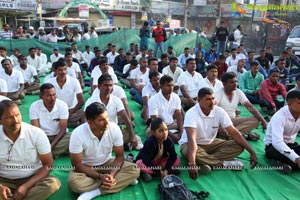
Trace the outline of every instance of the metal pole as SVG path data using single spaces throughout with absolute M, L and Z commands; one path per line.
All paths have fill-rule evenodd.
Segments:
M 217 11 L 216 15 L 217 13 L 216 26 L 219 27 L 220 26 L 221 18 L 221 0 L 219 0 L 217 6 Z
M 185 4 L 184 17 L 184 27 L 187 27 L 187 19 L 188 5 L 188 0 L 185 0 Z

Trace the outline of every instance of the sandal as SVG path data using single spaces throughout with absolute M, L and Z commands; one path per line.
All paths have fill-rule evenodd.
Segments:
M 245 133 L 243 134 L 248 136 L 247 137 L 246 139 L 250 141 L 258 141 L 260 139 L 260 135 L 258 133 L 252 132 L 247 132 L 249 133 Z

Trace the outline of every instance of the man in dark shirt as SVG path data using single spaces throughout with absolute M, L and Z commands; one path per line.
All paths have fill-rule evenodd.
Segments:
M 106 56 L 110 51 L 111 53 L 112 45 L 111 43 L 110 43 L 107 44 L 107 48 L 108 49 L 104 50 L 103 55 Z
M 162 53 L 164 54 L 161 54 L 161 60 L 162 61 L 158 62 L 158 70 L 161 74 L 163 69 L 163 68 L 169 65 L 169 59 L 167 54 L 166 53 Z
M 226 39 L 229 33 L 228 32 L 227 28 L 225 27 L 225 23 L 222 21 L 219 28 L 218 28 L 216 32 L 217 44 L 217 53 L 218 55 L 223 54 L 224 54 L 225 49 Z
M 266 52 L 265 50 L 261 50 L 260 52 L 260 56 L 254 59 L 257 60 L 262 67 L 267 71 L 268 71 L 270 67 L 268 58 L 266 56 Z
M 92 59 L 88 70 L 90 73 L 92 72 L 95 66 L 99 65 L 99 60 L 101 56 L 101 51 L 100 49 L 96 49 L 94 52 L 95 54 L 95 58 Z
M 119 77 L 121 77 L 123 72 L 123 68 L 121 68 L 121 65 L 120 67 L 122 61 L 126 59 L 125 58 L 124 50 L 125 49 L 121 48 L 119 50 L 119 55 L 115 58 L 114 63 L 114 68 L 113 66 L 116 75 Z
M 267 47 L 266 52 L 266 56 L 270 63 L 271 65 L 273 63 L 274 59 L 274 57 L 272 53 L 272 48 L 271 47 Z

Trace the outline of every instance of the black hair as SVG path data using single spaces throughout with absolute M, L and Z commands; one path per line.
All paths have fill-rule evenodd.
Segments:
M 212 69 L 218 69 L 218 67 L 216 65 L 212 64 L 211 64 L 207 66 L 207 72 L 211 70 Z
M 106 111 L 106 109 L 104 105 L 98 102 L 95 102 L 86 107 L 85 115 L 87 120 L 93 120 L 98 116 Z
M 219 55 L 219 58 L 217 59 L 225 59 L 225 56 L 223 55 Z
M 152 58 L 148 60 L 148 64 L 149 66 L 151 62 L 154 61 L 158 61 L 158 59 L 156 58 Z
M 40 90 L 40 94 L 43 95 L 45 90 L 54 88 L 54 86 L 50 83 L 43 83 L 45 84 L 41 85 Z
M 271 69 L 269 72 L 269 76 L 273 73 L 280 73 L 280 71 L 279 70 L 275 68 L 276 69 Z
M 71 55 L 72 57 L 72 53 L 71 52 L 67 52 L 66 54 L 65 52 L 65 57 Z
M 56 70 L 60 67 L 63 67 L 61 66 L 65 67 L 66 65 L 66 60 L 64 58 L 60 58 L 60 59 L 57 60 L 59 61 L 54 62 L 52 66 L 53 69 Z
M 18 60 L 20 60 L 25 57 L 26 59 L 27 57 L 26 56 L 21 54 L 21 55 L 18 56 Z
M 189 58 L 186 60 L 186 64 L 187 66 L 190 61 L 195 61 L 195 59 L 193 58 Z
M 11 64 L 12 64 L 11 60 L 6 58 L 1 61 L 2 66 L 5 61 L 9 61 L 10 63 Z
M 162 53 L 161 55 L 161 59 L 166 58 L 168 58 L 168 55 L 166 53 Z
M 212 89 L 205 87 L 201 88 L 198 92 L 198 98 L 202 98 L 207 95 L 210 95 L 214 93 Z
M 113 80 L 111 76 L 112 75 L 106 74 L 102 74 L 98 79 L 98 85 L 101 85 L 104 81 L 109 80 L 113 81 L 111 80 Z
M 236 48 L 232 48 L 231 51 L 232 52 L 238 50 Z
M 256 61 L 254 61 L 250 63 L 250 67 L 255 66 L 259 66 L 259 63 Z
M 4 46 L 0 46 L 0 50 L 2 50 L 7 51 L 5 47 Z
M 154 70 L 156 71 L 149 72 L 149 79 L 150 81 L 152 77 L 159 76 L 160 75 L 158 71 Z
M 161 77 L 160 80 L 160 85 L 164 85 L 165 83 L 169 83 L 174 80 L 173 79 L 171 76 L 165 75 Z
M 228 72 L 224 73 L 221 79 L 222 82 L 225 83 L 229 80 L 235 78 L 236 76 L 236 74 L 232 72 Z
M 138 61 L 134 59 L 133 58 L 130 62 L 130 65 L 132 65 L 136 67 L 138 65 Z
M 289 92 L 288 93 L 286 97 L 286 101 L 289 102 L 291 100 L 296 99 L 296 98 L 300 100 L 300 91 L 296 90 L 293 90 Z
M 178 62 L 178 58 L 176 57 L 171 57 L 169 58 L 170 62 L 173 60 L 177 60 Z
M 163 122 L 164 124 L 164 121 L 160 118 L 156 118 L 151 120 L 151 124 L 150 127 L 151 131 L 154 131 L 158 129 Z
M 14 102 L 10 100 L 2 100 L 4 101 L 0 102 L 0 118 L 2 118 L 3 113 L 7 110 L 13 107 L 18 107 L 18 105 Z

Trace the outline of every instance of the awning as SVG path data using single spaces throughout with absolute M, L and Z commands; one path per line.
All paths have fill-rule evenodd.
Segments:
M 90 21 L 91 19 L 73 18 L 57 17 L 44 17 L 41 19 L 46 20 L 60 21 L 67 22 L 79 22 L 86 21 Z

